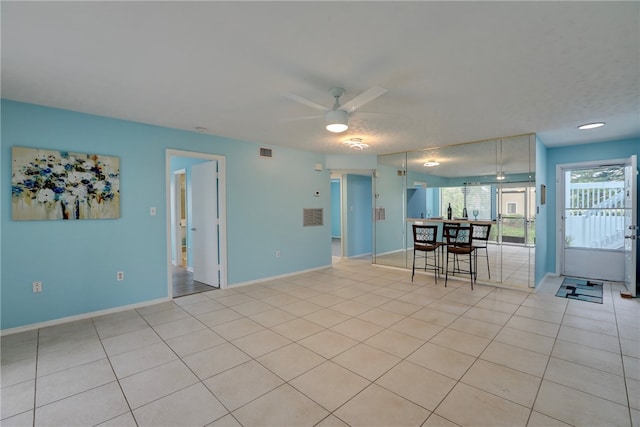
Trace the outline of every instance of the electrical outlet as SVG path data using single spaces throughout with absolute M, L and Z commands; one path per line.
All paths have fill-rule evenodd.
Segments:
M 42 282 L 40 281 L 36 281 L 32 283 L 33 293 L 38 293 L 42 292 Z
M 123 281 L 124 279 L 124 272 L 120 271 L 118 273 L 117 271 L 116 277 L 117 281 Z
M 276 258 L 280 258 L 281 254 L 281 253 L 278 249 L 275 253 Z

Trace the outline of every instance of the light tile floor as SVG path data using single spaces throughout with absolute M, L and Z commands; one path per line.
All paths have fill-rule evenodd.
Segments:
M 620 299 L 618 286 L 605 285 L 604 304 L 565 300 L 544 291 L 537 293 L 479 285 L 472 292 L 465 280 L 435 285 L 431 275 L 420 274 L 412 284 L 408 273 L 376 267 L 363 260 L 344 260 L 331 268 L 242 287 L 188 296 L 157 305 L 2 337 L 1 426 L 307 426 L 563 426 L 640 426 L 640 301 Z
M 484 249 L 478 250 L 478 280 L 484 283 L 494 283 L 512 287 L 525 289 L 534 284 L 535 270 L 534 266 L 535 258 L 535 247 L 531 246 L 504 244 L 499 245 L 489 242 L 486 253 Z M 406 268 L 411 270 L 413 261 L 413 249 L 376 256 L 376 264 L 400 268 Z M 416 265 L 423 265 L 423 261 L 419 259 Z M 445 258 L 441 258 L 443 264 Z M 488 253 L 488 264 L 486 257 Z

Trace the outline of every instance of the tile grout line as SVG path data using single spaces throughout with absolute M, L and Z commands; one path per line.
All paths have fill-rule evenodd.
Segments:
M 40 329 L 38 329 L 36 335 L 36 344 L 35 367 L 34 385 L 33 396 L 34 401 L 33 406 L 33 411 L 32 426 L 35 427 L 36 416 L 37 402 L 37 393 L 38 377 L 38 373 L 40 342 Z
M 287 384 L 319 406 L 326 410 L 326 408 L 304 393 L 293 386 L 290 382 L 330 360 L 333 364 L 334 363 L 333 359 L 338 356 L 348 351 L 357 345 L 362 344 L 370 346 L 364 342 L 377 335 L 386 331 L 393 331 L 422 341 L 422 338 L 404 333 L 404 332 L 392 329 L 393 326 L 406 319 L 410 318 L 434 325 L 442 328 L 437 333 L 426 340 L 417 348 L 410 352 L 409 354 L 399 358 L 400 360 L 388 369 L 381 373 L 378 377 L 373 380 L 368 379 L 347 368 L 342 367 L 342 365 L 337 365 L 360 377 L 365 379 L 369 383 L 364 388 L 352 396 L 346 401 L 340 404 L 337 408 L 332 411 L 327 410 L 328 414 L 317 422 L 322 422 L 332 415 L 339 419 L 335 413 L 337 410 L 345 405 L 364 391 L 370 388 L 372 384 L 375 384 L 400 398 L 427 410 L 429 410 L 420 404 L 415 403 L 410 399 L 396 393 L 377 383 L 376 382 L 390 371 L 403 362 L 414 363 L 407 360 L 409 357 L 444 331 L 449 330 L 461 332 L 471 333 L 463 330 L 458 330 L 451 327 L 452 323 L 462 318 L 486 322 L 486 320 L 480 319 L 476 319 L 463 316 L 482 301 L 487 300 L 488 296 L 496 292 L 495 286 L 490 292 L 486 294 L 469 306 L 461 313 L 455 315 L 455 319 L 453 321 L 449 322 L 447 326 L 443 326 L 436 324 L 417 318 L 412 317 L 414 314 L 423 309 L 438 301 L 448 301 L 443 299 L 461 289 L 464 285 L 453 288 L 448 292 L 439 296 L 433 301 L 432 301 L 427 304 L 415 304 L 421 307 L 419 309 L 408 314 L 384 309 L 380 307 L 388 302 L 395 301 L 403 303 L 411 304 L 407 301 L 400 299 L 414 292 L 418 291 L 420 287 L 415 290 L 406 290 L 405 285 L 408 285 L 405 280 L 393 280 L 390 277 L 388 283 L 384 285 L 375 285 L 367 283 L 370 280 L 374 280 L 376 276 L 366 274 L 364 278 L 353 279 L 355 272 L 348 280 L 354 281 L 359 284 L 371 285 L 371 287 L 365 292 L 356 296 L 344 297 L 338 297 L 346 301 L 352 301 L 364 295 L 376 295 L 381 296 L 383 295 L 374 294 L 375 291 L 383 289 L 395 289 L 403 292 L 402 295 L 398 295 L 392 298 L 386 297 L 384 298 L 389 298 L 389 301 L 379 305 L 370 308 L 361 313 L 355 315 L 347 314 L 348 318 L 331 326 L 326 326 L 322 324 L 317 324 L 323 328 L 319 331 L 304 337 L 296 340 L 292 340 L 286 337 L 290 342 L 301 346 L 307 350 L 322 357 L 323 361 L 319 364 L 299 374 L 295 377 L 285 382 L 285 380 L 265 366 L 260 363 L 257 358 L 276 351 L 284 347 L 279 347 L 259 356 L 254 357 L 237 346 L 233 342 L 221 335 L 220 335 L 224 342 L 230 344 L 241 352 L 249 357 L 248 361 L 243 363 L 253 362 L 258 363 L 274 375 L 284 382 L 277 387 L 276 387 L 254 398 L 250 401 L 235 409 L 236 410 L 251 403 L 281 386 Z M 375 325 L 383 329 L 362 340 L 358 339 L 354 345 L 349 347 L 330 357 L 324 356 L 305 346 L 299 343 L 302 340 L 308 338 L 326 331 L 330 331 L 343 336 L 340 332 L 334 331 L 332 328 L 338 325 L 349 321 L 355 319 L 370 323 L 365 320 L 360 319 L 358 316 L 375 309 L 379 309 L 402 316 L 401 318 L 386 326 Z M 494 342 L 500 342 L 495 339 L 506 326 L 509 320 L 515 316 L 519 308 L 523 307 L 527 297 L 518 304 L 518 307 L 515 311 L 511 312 L 507 321 L 500 325 L 500 328 L 478 356 L 474 356 L 474 361 L 465 371 L 455 383 L 434 409 L 427 417 L 424 422 L 425 422 L 434 414 L 437 409 L 447 398 L 455 387 L 462 382 L 463 384 L 468 385 L 461 380 L 466 374 L 480 358 L 486 350 L 486 348 Z M 205 380 L 221 373 L 242 365 L 240 364 L 217 373 L 205 379 L 200 379 L 195 373 L 184 361 L 182 357 L 178 355 L 174 349 L 169 345 L 165 339 L 160 336 L 153 326 L 150 325 L 146 318 L 135 310 L 138 316 L 142 318 L 150 329 L 153 330 L 154 334 L 159 337 L 160 341 L 170 349 L 177 358 L 177 359 L 181 361 L 206 389 L 220 402 L 227 412 L 226 414 L 213 421 L 216 421 L 230 414 L 235 420 L 235 417 L 231 411 L 221 402 L 215 394 L 204 385 Z M 306 316 L 327 309 L 328 309 L 340 303 L 336 303 L 329 306 L 322 305 L 318 310 L 300 315 L 295 314 L 287 311 L 287 313 L 291 314 L 296 317 L 293 319 L 273 325 L 268 327 L 258 322 L 257 322 L 263 330 L 270 331 L 279 335 L 284 336 L 272 329 L 275 326 L 297 319 L 302 319 L 314 323 L 313 321 L 306 319 Z M 299 282 L 303 280 L 302 279 L 295 282 L 285 282 L 289 288 L 286 289 L 294 289 L 293 285 L 302 286 L 305 288 L 313 289 L 314 291 L 318 290 L 319 282 L 326 279 L 314 276 L 307 279 L 316 284 L 312 286 L 301 285 Z M 172 301 L 173 306 L 186 313 L 189 317 L 194 318 L 205 328 L 217 334 L 217 333 L 213 328 L 213 326 L 209 326 L 199 319 L 195 315 L 185 309 L 189 304 L 179 305 Z M 547 362 L 543 373 L 531 408 L 529 412 L 528 420 L 530 420 L 533 414 L 533 408 L 540 392 L 544 376 L 547 370 L 552 356 L 549 354 L 547 358 Z M 568 313 L 569 305 L 567 304 L 564 308 L 562 315 L 562 319 L 555 334 L 553 340 L 552 352 L 559 340 L 559 333 L 566 314 Z M 620 357 L 622 357 L 622 346 L 619 331 L 620 326 L 616 314 L 615 304 L 613 307 L 616 324 L 616 329 L 618 332 L 618 345 L 620 348 Z M 110 356 L 106 352 L 103 341 L 98 334 L 102 348 L 105 353 L 110 365 L 112 371 L 115 376 L 115 371 Z M 247 319 L 255 322 L 250 316 L 237 312 L 233 307 L 236 305 L 232 305 L 228 306 L 224 306 L 224 308 L 232 310 L 242 316 L 241 319 Z M 125 398 L 131 414 L 137 424 L 137 420 L 133 416 L 131 407 L 126 396 L 121 386 L 120 381 L 116 376 L 121 392 Z M 36 348 L 36 375 L 35 379 L 37 383 L 38 358 L 39 344 L 39 329 Z M 302 298 L 296 297 L 299 301 L 308 301 L 316 296 L 323 295 L 329 295 L 329 292 L 325 292 L 314 296 L 307 296 Z M 473 386 L 469 386 L 521 406 L 524 406 L 508 399 L 483 390 Z M 245 295 L 253 301 L 262 301 L 263 298 L 256 298 L 245 293 L 236 291 L 236 293 Z M 190 385 L 154 400 L 152 402 L 171 395 L 197 383 Z M 33 425 L 35 425 L 35 409 L 36 403 L 35 399 L 36 387 L 36 383 L 34 383 L 34 412 Z M 331 290 L 347 289 L 352 284 L 347 284 Z M 282 305 L 278 306 L 273 306 L 265 311 L 275 310 L 274 309 L 282 310 Z M 253 332 L 233 339 L 239 339 L 246 336 L 250 336 L 259 332 Z M 442 375 L 440 373 L 424 367 L 416 365 L 426 370 Z M 95 318 L 92 318 L 92 324 L 97 333 Z M 177 336 L 182 336 L 194 332 L 190 330 Z M 265 289 L 277 289 L 276 285 L 269 287 L 265 287 Z M 387 354 L 391 354 L 384 350 L 372 347 Z M 280 292 L 280 294 L 294 296 L 286 292 Z M 483 307 L 478 307 L 487 310 L 502 312 Z M 173 322 L 169 321 L 156 325 L 156 327 L 163 324 Z M 627 401 L 629 404 L 629 395 L 627 389 Z M 629 412 L 631 414 L 630 405 L 627 405 Z M 467 305 L 468 300 L 465 299 L 465 305 Z M 146 402 L 144 406 L 151 403 L 151 402 Z M 442 311 L 435 308 L 431 310 Z M 623 363 L 623 377 L 624 375 L 624 365 Z M 212 297 L 208 299 L 215 301 Z M 229 321 L 221 323 L 224 324 L 230 322 Z M 444 311 L 443 313 L 453 314 Z M 625 388 L 626 386 L 626 376 L 625 378 Z M 486 323 L 495 324 L 492 322 L 488 322 Z M 328 276 L 331 277 L 336 278 L 336 276 Z M 426 294 L 419 294 L 422 295 L 429 296 Z M 193 302 L 192 304 L 196 304 L 198 302 Z M 218 310 L 213 310 L 210 312 L 214 312 Z M 394 353 L 392 356 L 397 357 Z M 341 279 L 345 279 L 344 277 L 340 277 Z M 288 284 L 294 284 L 290 286 L 290 288 Z M 533 331 L 529 333 L 535 334 Z M 611 287 L 609 292 L 612 292 Z M 523 330 L 523 332 L 529 332 L 524 330 Z M 529 319 L 526 315 L 525 318 Z M 451 301 L 455 301 L 453 298 Z M 538 319 L 530 318 L 534 320 Z M 438 344 L 432 344 L 440 346 Z M 517 370 L 515 370 L 521 372 L 523 371 Z M 577 390 L 583 392 L 585 391 L 579 390 Z
M 533 401 L 532 408 L 529 418 L 527 421 L 528 424 L 534 411 L 535 405 L 538 399 L 542 385 L 545 380 L 545 376 L 552 357 L 553 351 L 556 345 L 562 324 L 568 308 L 569 306 L 569 302 L 566 302 L 563 312 L 561 320 L 558 326 L 558 330 L 554 338 L 554 342 L 545 365 L 545 368 L 542 374 L 539 386 Z M 558 419 L 550 415 L 540 412 L 540 413 L 553 419 Z M 565 421 L 559 420 L 557 420 L 563 422 Z
M 119 379 L 112 364 L 111 359 L 104 345 L 102 338 L 101 338 L 95 323 L 95 318 L 92 317 L 91 320 L 93 326 L 95 330 L 106 358 L 116 381 L 119 389 L 126 403 L 132 418 L 137 427 L 139 425 L 134 415 L 128 398 L 123 389 Z M 116 418 L 125 414 L 124 414 L 119 414 L 112 418 L 107 420 L 101 421 L 103 423 Z M 139 315 L 139 313 L 135 312 Z
M 164 398 L 168 397 L 178 392 L 186 389 L 196 384 L 200 383 L 222 406 L 227 412 L 227 413 L 210 422 L 214 422 L 228 415 L 232 416 L 235 420 L 239 422 L 232 413 L 227 407 L 204 383 L 205 380 L 209 378 L 201 379 L 193 370 L 183 359 L 166 341 L 155 329 L 154 327 L 149 324 L 145 317 L 138 313 L 138 314 L 147 324 L 154 332 L 158 337 L 162 343 L 166 345 L 169 349 L 186 368 L 192 373 L 197 380 L 197 382 L 186 386 L 177 390 L 146 403 L 139 408 L 141 408 L 152 403 Z M 197 321 L 202 324 L 205 328 L 210 330 L 215 333 L 210 327 L 198 319 L 192 314 L 188 312 L 181 306 L 175 303 L 172 298 L 171 303 Z M 222 338 L 228 343 L 232 345 L 232 343 L 222 336 L 217 334 Z M 172 362 L 173 361 L 169 361 L 165 363 L 157 366 L 162 366 Z M 131 410 L 132 415 L 136 421 L 138 425 L 137 420 L 133 414 L 133 410 Z M 172 321 L 168 321 L 155 326 L 161 325 L 165 323 L 169 323 Z M 219 373 L 221 373 L 233 368 L 228 369 Z M 132 375 L 138 374 L 140 372 L 133 374 Z M 239 351 L 243 351 L 242 350 L 238 348 Z M 187 334 L 182 334 L 181 336 Z M 210 348 L 217 347 L 214 346 Z M 222 343 L 218 345 L 222 345 Z
M 624 359 L 624 354 L 622 346 L 622 338 L 620 332 L 620 328 L 617 314 L 615 301 L 613 297 L 613 288 L 610 283 L 609 287 L 610 295 L 612 300 L 612 304 L 617 334 L 618 332 L 618 342 L 620 351 L 620 355 L 622 370 L 622 374 L 625 387 L 625 391 L 627 399 L 627 408 L 629 416 L 630 425 L 633 425 L 633 419 L 631 409 L 631 403 L 628 383 L 626 373 Z
M 497 397 L 519 405 L 525 407 L 527 407 L 512 401 L 501 396 L 496 395 L 492 393 L 467 384 L 461 381 L 463 378 L 476 363 L 479 360 L 485 360 L 480 358 L 495 339 L 498 335 L 506 326 L 509 320 L 514 316 L 518 309 L 516 309 L 511 314 L 506 322 L 502 325 L 500 329 L 485 347 L 481 353 L 476 356 L 474 361 L 469 366 L 456 382 L 456 383 L 449 391 L 441 400 L 438 405 L 434 408 L 433 413 L 435 414 L 436 411 L 448 397 L 456 386 L 461 383 L 468 386 L 472 387 Z M 462 317 L 464 314 L 474 307 L 488 296 L 496 291 L 497 288 L 494 288 L 493 290 L 483 297 L 468 309 L 464 312 L 459 315 L 458 318 Z M 528 422 L 532 412 L 533 412 L 533 404 L 532 404 L 527 421 Z M 518 308 L 522 307 L 523 302 L 529 297 L 527 296 L 519 305 L 518 303 Z M 436 414 L 441 417 L 443 415 Z M 446 419 L 450 422 L 451 420 Z M 480 320 L 479 318 L 475 320 Z M 491 323 L 490 321 L 486 323 Z M 498 366 L 503 366 L 502 364 Z M 451 325 L 452 321 L 449 325 Z M 535 404 L 535 398 L 534 401 Z
M 337 363 L 332 359 L 348 351 L 359 344 L 366 345 L 376 350 L 389 354 L 383 350 L 378 349 L 370 346 L 363 341 L 357 341 L 357 343 L 352 346 L 329 358 L 317 353 L 314 351 L 299 343 L 302 339 L 305 339 L 311 336 L 316 335 L 324 331 L 331 330 L 331 327 L 325 327 L 322 325 L 318 325 L 323 327 L 323 330 L 317 332 L 310 335 L 304 337 L 298 340 L 292 341 L 292 343 L 295 343 L 325 359 L 322 363 L 309 369 L 302 372 L 293 378 L 287 381 L 282 378 L 277 374 L 273 372 L 267 367 L 262 364 L 256 359 L 252 357 L 252 360 L 264 367 L 285 382 L 283 383 L 286 384 L 293 388 L 305 396 L 313 402 L 318 405 L 322 408 L 328 411 L 327 416 L 323 418 L 323 420 L 327 418 L 332 415 L 339 419 L 341 419 L 334 413 L 339 409 L 357 396 L 364 391 L 369 388 L 374 384 L 376 380 L 380 378 L 407 358 L 399 358 L 399 361 L 384 372 L 379 375 L 375 380 L 370 380 L 351 370 L 350 369 L 338 364 L 337 365 L 359 377 L 369 382 L 368 385 L 332 411 L 329 410 L 309 396 L 302 391 L 297 388 L 292 384 L 290 382 L 302 376 L 321 365 L 328 362 Z M 406 318 L 410 315 L 404 315 L 404 318 L 397 321 L 388 326 L 382 330 L 365 339 L 369 339 L 374 336 L 382 332 L 391 328 L 395 324 Z M 245 406 L 263 396 L 273 390 L 270 390 L 250 401 L 245 403 L 241 407 Z M 346 298 L 345 301 L 353 300 L 353 299 L 366 294 L 372 293 L 374 291 L 368 291 L 363 294 L 349 298 Z M 400 398 L 409 402 L 415 404 L 406 398 L 406 397 L 398 395 L 394 392 L 388 390 Z M 340 324 L 346 322 L 352 319 L 357 319 L 357 316 L 349 315 L 350 317 L 344 321 L 337 324 Z M 372 307 L 359 315 L 377 308 L 380 306 L 375 306 L 377 307 Z M 297 316 L 296 319 L 302 319 L 307 320 L 302 316 Z M 328 308 L 338 304 L 337 303 L 325 308 Z M 267 354 L 277 350 L 276 348 L 270 352 L 266 353 Z M 388 389 L 385 388 L 377 384 L 378 387 L 382 387 L 386 390 Z M 365 283 L 367 282 L 361 280 L 360 282 Z M 308 297 L 305 301 L 308 299 L 314 297 Z M 272 330 L 270 327 L 266 329 Z M 275 330 L 271 332 L 277 333 Z M 236 410 L 241 408 L 239 406 Z M 379 288 L 381 286 L 375 286 Z M 307 313 L 308 315 L 313 313 Z M 398 357 L 394 355 L 390 356 Z M 275 388 L 281 387 L 281 385 Z M 394 298 L 390 301 L 395 300 Z M 323 310 L 320 309 L 316 311 Z M 342 288 L 346 288 L 346 286 Z M 259 356 L 262 357 L 263 355 Z M 318 421 L 321 422 L 322 420 Z

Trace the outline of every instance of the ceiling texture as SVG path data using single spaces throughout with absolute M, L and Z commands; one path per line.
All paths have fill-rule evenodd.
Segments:
M 286 146 L 328 154 L 351 154 L 342 142 L 355 136 L 370 146 L 364 153 L 383 154 L 535 132 L 548 147 L 640 137 L 640 2 L 479 2 L 268 2 L 1 2 L 2 98 L 156 125 L 193 131 L 198 127 L 207 128 L 206 133 L 271 146 Z M 331 87 L 344 87 L 343 104 L 376 85 L 388 91 L 350 114 L 348 131 L 336 135 L 325 130 L 323 113 L 291 98 L 297 96 L 330 108 L 334 100 L 329 91 Z M 589 131 L 578 131 L 577 125 L 594 121 L 606 121 L 606 127 Z

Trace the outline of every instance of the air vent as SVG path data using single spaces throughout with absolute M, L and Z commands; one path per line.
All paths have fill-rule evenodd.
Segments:
M 303 227 L 312 226 L 323 226 L 323 208 L 303 208 Z
M 273 150 L 269 148 L 263 148 L 261 147 L 259 151 L 259 153 L 260 157 L 267 158 L 272 158 L 273 154 Z
M 375 208 L 374 214 L 375 216 L 375 221 L 384 221 L 386 218 L 385 208 Z

